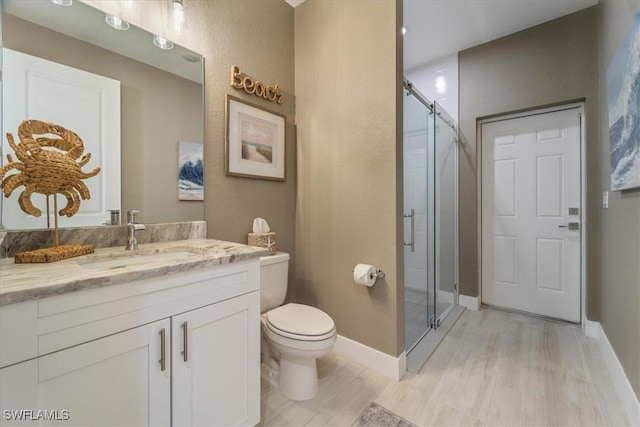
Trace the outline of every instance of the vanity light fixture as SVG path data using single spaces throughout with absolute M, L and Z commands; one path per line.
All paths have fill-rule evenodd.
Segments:
M 106 14 L 105 20 L 108 25 L 113 28 L 117 30 L 125 31 L 129 29 L 130 28 L 130 24 L 129 23 L 114 15 L 108 14 Z
M 167 23 L 168 28 L 172 31 L 179 33 L 184 32 L 187 28 L 187 24 L 184 0 L 169 0 L 169 11 Z
M 73 2 L 73 0 L 51 0 L 51 2 L 57 5 L 62 6 L 72 6 Z
M 153 40 L 153 44 L 157 47 L 164 50 L 169 50 L 173 48 L 174 46 L 172 42 L 163 37 L 159 35 L 154 35 Z
M 401 34 L 404 36 L 407 32 L 408 31 L 407 27 L 403 26 L 401 29 Z

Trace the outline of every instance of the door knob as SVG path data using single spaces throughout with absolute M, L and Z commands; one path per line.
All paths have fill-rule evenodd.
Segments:
M 580 229 L 579 224 L 578 222 L 569 222 L 568 225 L 560 225 L 557 227 L 562 228 L 567 228 L 570 230 L 574 230 L 572 231 L 578 230 Z

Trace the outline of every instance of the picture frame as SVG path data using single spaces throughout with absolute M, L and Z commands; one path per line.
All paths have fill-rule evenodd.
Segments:
M 183 201 L 200 201 L 204 200 L 204 176 L 203 171 L 204 167 L 203 148 L 203 144 L 185 141 L 178 141 L 178 200 Z
M 609 126 L 611 191 L 619 191 L 640 188 L 640 111 L 638 107 L 640 98 L 640 73 L 635 65 L 640 58 L 640 49 L 635 41 L 640 38 L 640 12 L 635 16 L 633 25 L 626 35 L 607 71 L 607 89 Z
M 225 113 L 226 118 L 225 139 L 225 175 L 279 181 L 285 181 L 286 177 L 285 128 L 286 116 L 269 110 L 227 94 Z

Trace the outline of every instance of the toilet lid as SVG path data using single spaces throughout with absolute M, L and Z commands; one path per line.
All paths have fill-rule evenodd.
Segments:
M 324 335 L 330 332 L 334 329 L 335 325 L 331 317 L 319 309 L 309 306 L 300 304 L 290 303 L 267 312 L 266 316 L 269 323 L 274 327 L 282 331 L 298 335 L 315 336 Z

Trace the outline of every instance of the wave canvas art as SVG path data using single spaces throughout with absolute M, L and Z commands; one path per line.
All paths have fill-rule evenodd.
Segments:
M 608 107 L 610 146 L 611 187 L 612 191 L 640 188 L 640 13 L 635 18 L 633 26 L 627 35 L 608 69 L 607 77 L 608 89 Z
M 203 200 L 203 145 L 198 143 L 179 141 L 179 184 L 178 188 L 179 194 L 179 200 Z

